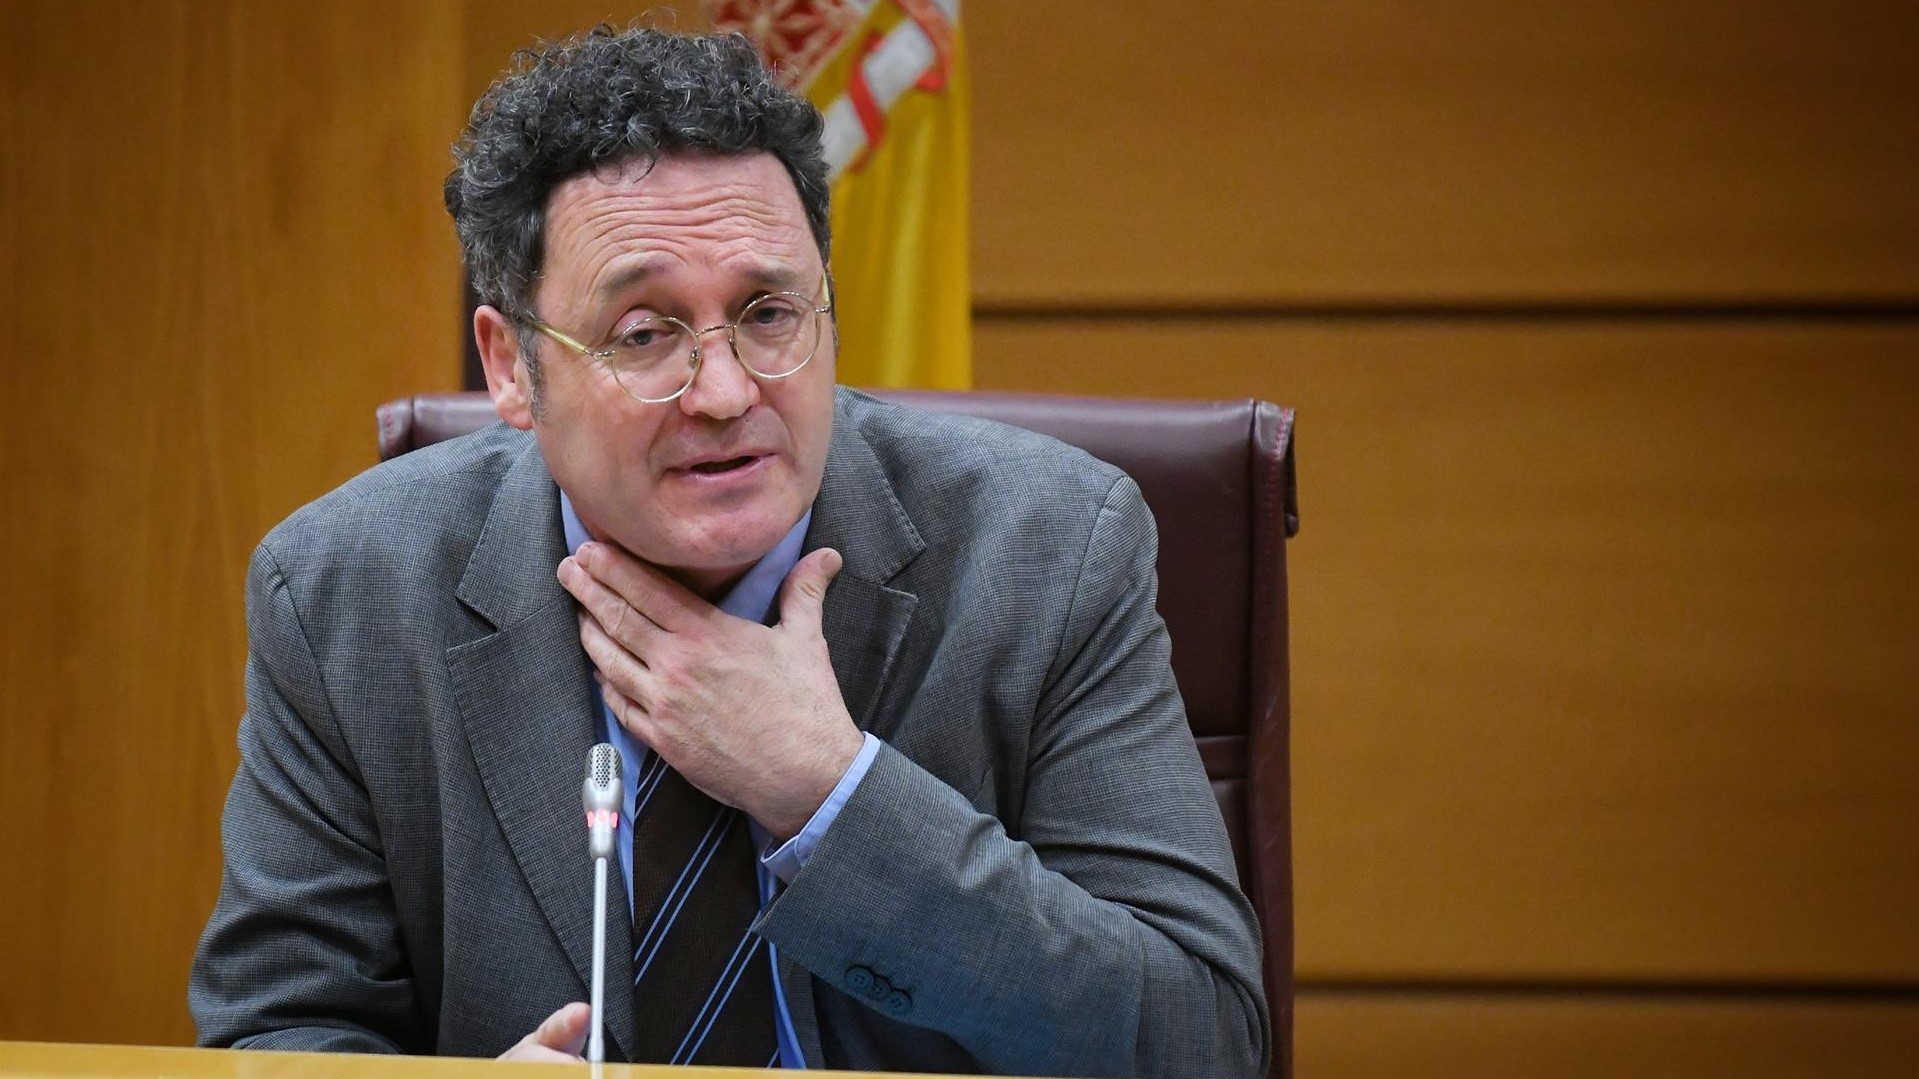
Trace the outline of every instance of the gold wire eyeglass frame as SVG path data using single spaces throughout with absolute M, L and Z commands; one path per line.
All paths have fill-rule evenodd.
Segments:
M 775 297 L 788 297 L 804 305 L 818 318 L 831 312 L 833 307 L 832 282 L 830 274 L 823 278 L 819 300 L 801 293 L 788 291 L 769 293 L 746 304 L 734 320 L 701 329 L 673 316 L 653 316 L 644 321 L 668 323 L 686 332 L 694 346 L 686 380 L 676 391 L 663 397 L 645 397 L 633 392 L 619 376 L 619 370 L 609 362 L 617 350 L 611 347 L 596 349 L 553 327 L 529 311 L 519 316 L 537 331 L 577 354 L 605 365 L 627 396 L 641 403 L 667 403 L 683 395 L 696 381 L 704 361 L 703 335 L 725 329 L 735 358 L 753 377 L 765 380 L 780 380 L 796 375 L 808 365 L 818 350 L 819 337 L 816 333 L 812 350 L 792 369 L 779 374 L 764 373 L 746 361 L 738 346 L 737 332 L 740 325 L 758 304 Z

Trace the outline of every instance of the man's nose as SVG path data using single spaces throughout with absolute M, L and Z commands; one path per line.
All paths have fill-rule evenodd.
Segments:
M 759 401 L 759 383 L 738 356 L 733 337 L 726 326 L 715 326 L 696 332 L 700 342 L 699 368 L 693 382 L 679 400 L 683 413 L 722 419 L 731 419 L 743 414 Z

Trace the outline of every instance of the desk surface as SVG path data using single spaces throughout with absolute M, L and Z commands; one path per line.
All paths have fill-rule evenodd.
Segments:
M 688 1069 L 651 1065 L 607 1064 L 594 1069 L 572 1064 L 501 1063 L 482 1059 L 330 1054 L 21 1042 L 0 1042 L 0 1079 L 55 1077 L 62 1079 L 446 1079 L 484 1069 L 502 1069 L 498 1075 L 535 1079 L 533 1069 L 552 1079 L 580 1079 L 587 1072 L 606 1079 L 661 1079 L 666 1075 L 685 1076 Z M 701 1068 L 696 1073 L 703 1079 L 764 1079 L 765 1069 Z M 837 1073 L 846 1076 L 878 1076 L 884 1073 Z

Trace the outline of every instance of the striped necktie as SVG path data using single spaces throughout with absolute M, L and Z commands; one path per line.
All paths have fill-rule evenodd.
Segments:
M 778 1064 L 769 945 L 750 929 L 759 912 L 757 860 L 745 815 L 704 795 L 656 755 L 652 753 L 636 786 L 632 862 L 635 957 L 634 1001 L 639 1033 L 634 1062 L 762 1067 Z

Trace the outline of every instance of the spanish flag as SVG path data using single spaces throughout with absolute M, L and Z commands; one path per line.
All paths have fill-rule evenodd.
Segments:
M 832 177 L 833 269 L 840 341 L 839 379 L 852 386 L 966 388 L 971 384 L 970 291 L 968 233 L 968 118 L 966 68 L 956 0 L 706 0 L 705 9 L 716 28 L 747 33 L 782 80 L 808 97 L 825 114 L 825 151 Z

